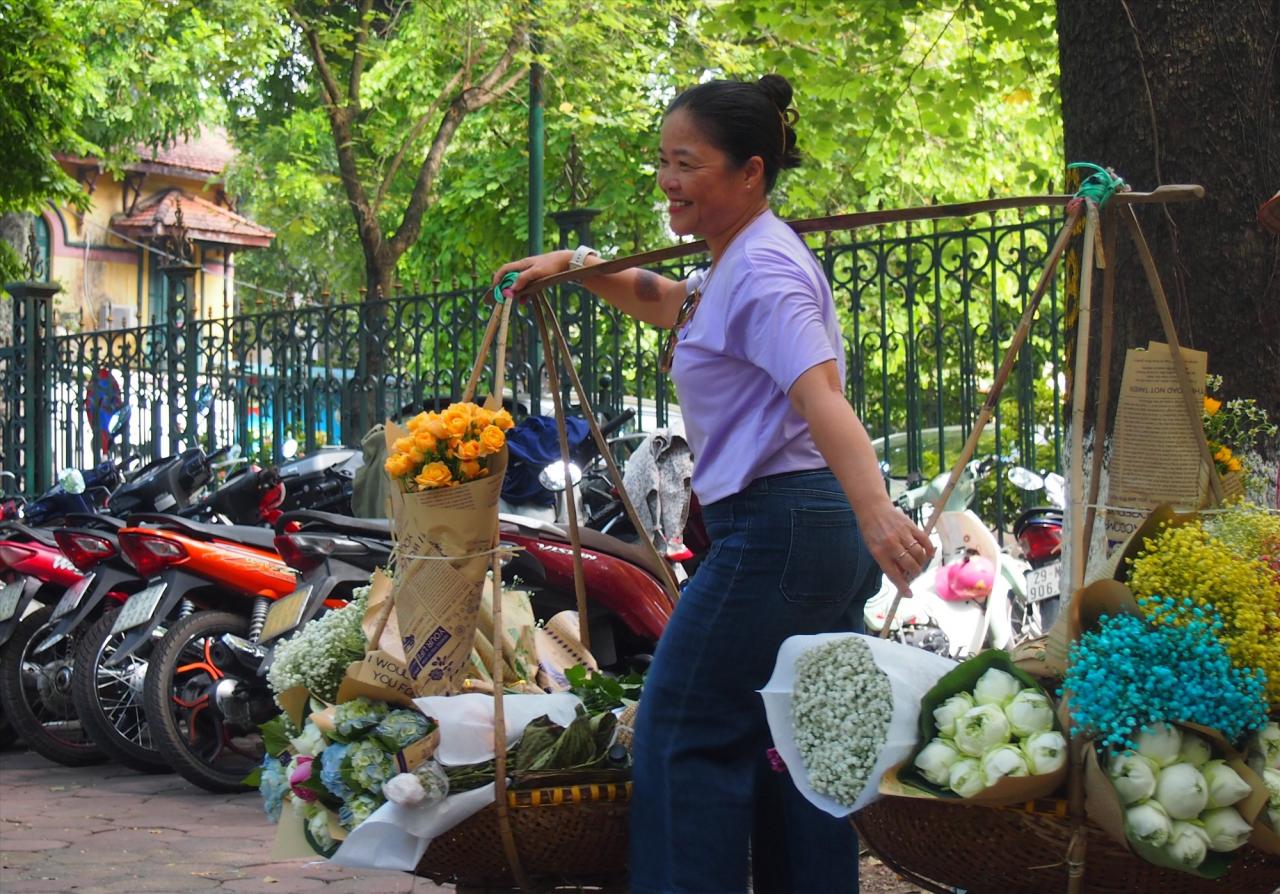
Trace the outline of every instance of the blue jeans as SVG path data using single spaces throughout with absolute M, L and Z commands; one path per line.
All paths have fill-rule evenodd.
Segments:
M 857 837 L 848 820 L 837 820 L 807 803 L 786 775 L 770 772 L 765 753 L 772 744 L 759 691 L 771 677 L 779 644 L 790 635 L 861 629 L 862 606 L 879 588 L 880 572 L 860 537 L 852 510 L 832 473 L 826 469 L 771 476 L 757 480 L 740 493 L 702 508 L 712 546 L 684 593 L 660 641 L 641 699 L 635 738 L 630 860 L 631 894 L 743 894 L 750 864 L 755 894 L 838 894 L 858 891 Z

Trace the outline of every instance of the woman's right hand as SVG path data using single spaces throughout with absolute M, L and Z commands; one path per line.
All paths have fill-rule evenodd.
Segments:
M 513 271 L 519 273 L 514 285 L 502 292 L 504 298 L 510 298 L 524 289 L 532 282 L 567 271 L 573 254 L 572 250 L 559 250 L 525 258 L 505 264 L 494 274 L 491 285 L 496 286 L 506 274 Z

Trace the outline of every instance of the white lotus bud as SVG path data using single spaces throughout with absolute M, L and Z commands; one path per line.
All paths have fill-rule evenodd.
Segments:
M 1026 759 L 1020 748 L 1016 745 L 1006 744 L 992 749 L 983 756 L 981 763 L 985 786 L 990 787 L 1004 777 L 1024 777 L 1030 775 Z
M 1182 740 L 1182 733 L 1178 728 L 1166 723 L 1156 723 L 1140 732 L 1136 738 L 1137 752 L 1153 760 L 1160 767 L 1168 766 L 1178 761 Z
M 933 716 L 938 732 L 944 736 L 954 736 L 956 720 L 974 706 L 973 697 L 968 693 L 957 693 L 947 699 L 933 710 Z
M 949 769 L 961 756 L 959 752 L 949 740 L 934 737 L 920 752 L 915 759 L 914 764 L 928 781 L 937 786 L 946 786 L 949 778 Z
M 1251 788 L 1234 769 L 1221 760 L 1207 762 L 1201 770 L 1208 785 L 1209 796 L 1207 807 L 1215 808 L 1233 805 L 1251 793 Z
M 1174 821 L 1172 825 L 1171 835 L 1165 847 L 1166 853 L 1181 865 L 1189 869 L 1195 869 L 1206 859 L 1209 842 L 1209 834 L 1198 825 L 1185 821 Z
M 1200 736 L 1190 732 L 1182 732 L 1182 742 L 1179 752 L 1178 762 L 1190 764 L 1198 768 L 1209 761 L 1212 756 L 1211 748 L 1207 740 Z
M 1021 683 L 1013 676 L 996 668 L 990 668 L 977 680 L 974 691 L 974 698 L 977 705 L 984 705 L 993 704 L 1002 706 L 1007 703 L 1023 688 Z
M 418 778 L 413 773 L 400 773 L 383 783 L 383 793 L 387 799 L 397 804 L 408 806 L 416 805 L 424 801 L 427 793 Z
M 1003 709 L 1010 724 L 1011 731 L 1015 736 L 1023 737 L 1053 729 L 1054 713 L 1052 703 L 1044 694 L 1032 689 L 1025 689 L 1018 692 Z
M 1280 770 L 1269 768 L 1265 768 L 1262 774 L 1263 779 L 1269 794 L 1268 805 L 1272 811 L 1280 811 Z
M 992 703 L 972 708 L 956 721 L 955 745 L 963 752 L 971 756 L 980 757 L 993 748 L 1009 741 L 1011 732 L 1008 721 L 1000 707 Z
M 1052 730 L 1034 733 L 1024 740 L 1021 747 L 1027 760 L 1028 767 L 1032 775 L 1043 775 L 1055 772 L 1065 764 L 1068 756 L 1068 745 L 1062 733 Z
M 1253 741 L 1253 748 L 1262 754 L 1263 767 L 1280 770 L 1280 723 L 1272 721 L 1254 734 Z
M 1202 817 L 1203 826 L 1209 837 L 1209 848 L 1214 851 L 1226 853 L 1236 850 L 1246 842 L 1252 833 L 1252 828 L 1234 807 L 1224 807 L 1208 810 Z
M 1127 806 L 1150 798 L 1155 792 L 1159 769 L 1153 760 L 1132 751 L 1127 751 L 1112 758 L 1108 768 L 1108 775 L 1123 805 Z
M 1162 769 L 1158 778 L 1154 798 L 1159 801 L 1171 818 L 1176 819 L 1188 820 L 1197 818 L 1207 805 L 1208 799 L 1208 786 L 1203 774 L 1192 765 L 1184 763 L 1175 763 Z
M 975 757 L 963 757 L 951 765 L 948 781 L 948 787 L 962 797 L 966 798 L 974 796 L 986 787 L 980 763 Z
M 1162 806 L 1156 801 L 1148 800 L 1127 808 L 1125 812 L 1125 825 L 1128 836 L 1132 839 L 1149 844 L 1155 847 L 1163 847 L 1168 841 L 1172 832 L 1172 822 Z

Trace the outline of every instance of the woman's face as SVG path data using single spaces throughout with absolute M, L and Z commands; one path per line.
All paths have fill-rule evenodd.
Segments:
M 658 185 L 667 198 L 671 229 L 678 235 L 694 235 L 711 239 L 738 223 L 748 211 L 758 208 L 761 197 L 759 163 L 736 166 L 728 155 L 707 141 L 695 117 L 682 108 L 666 116 L 662 126 L 659 154 Z

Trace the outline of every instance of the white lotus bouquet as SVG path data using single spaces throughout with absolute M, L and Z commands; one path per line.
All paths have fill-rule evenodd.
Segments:
M 1145 860 L 1215 878 L 1226 870 L 1223 858 L 1206 862 L 1213 854 L 1228 855 L 1244 845 L 1252 834 L 1252 824 L 1238 809 L 1254 792 L 1253 784 L 1245 776 L 1254 777 L 1240 760 L 1228 760 L 1214 753 L 1219 750 L 1205 737 L 1164 722 L 1145 727 L 1135 738 L 1136 748 L 1114 753 L 1105 760 L 1105 770 L 1124 811 L 1124 835 Z
M 1250 768 L 1263 779 L 1268 793 L 1267 804 L 1259 815 L 1259 822 L 1264 823 L 1274 835 L 1280 836 L 1280 723 L 1271 720 L 1265 727 L 1254 734 L 1248 743 L 1247 762 Z
M 993 652 L 971 659 L 938 684 L 938 691 L 926 698 L 926 706 L 931 705 L 932 724 L 925 724 L 925 736 L 933 735 L 911 762 L 916 772 L 934 788 L 971 799 L 998 785 L 1003 780 L 1024 777 L 1053 777 L 1066 767 L 1067 741 L 1058 727 L 1054 705 L 1048 696 L 1030 681 L 996 665 L 1009 666 L 1003 653 Z M 955 691 L 955 686 L 985 666 L 971 687 Z M 1017 798 L 1026 798 L 1028 793 L 1019 790 Z M 951 688 L 951 694 L 937 700 Z

